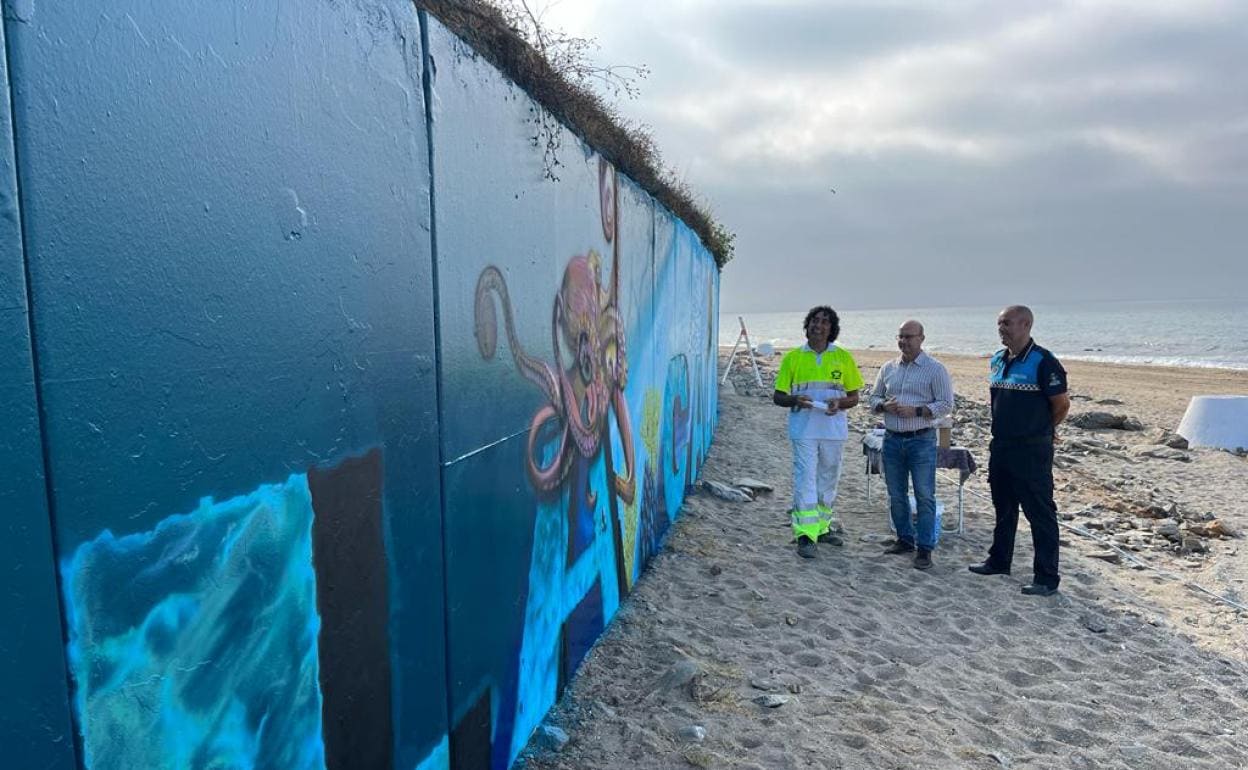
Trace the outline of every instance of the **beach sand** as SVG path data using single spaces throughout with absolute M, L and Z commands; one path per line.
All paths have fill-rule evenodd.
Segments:
M 1063 521 L 1062 592 L 1039 599 L 1018 593 L 1030 577 L 1030 534 L 1021 523 L 1013 576 L 980 577 L 965 570 L 987 552 L 993 518 L 986 496 L 986 360 L 938 355 L 950 367 L 960 400 L 954 443 L 970 447 L 982 468 L 966 484 L 967 532 L 943 538 L 929 571 L 914 570 L 908 557 L 882 555 L 889 532 L 883 486 L 878 476 L 868 504 L 859 438 L 875 421 L 861 408 L 853 410 L 837 507 L 846 542 L 843 547 L 821 545 L 818 560 L 800 561 L 789 541 L 790 457 L 783 410 L 770 405 L 771 379 L 760 390 L 740 368 L 721 392 L 719 429 L 701 478 L 724 481 L 748 475 L 776 486 L 751 502 L 727 502 L 703 492 L 692 494 L 658 555 L 547 721 L 571 737 L 558 751 L 539 736 L 524 761 L 529 768 L 1209 768 L 1248 767 L 1248 613 L 1202 594 L 1193 584 L 1242 604 L 1248 603 L 1241 531 L 1248 531 L 1248 459 L 1224 451 L 1171 449 L 1157 442 L 1177 426 L 1191 394 L 1248 392 L 1248 374 L 1221 370 L 1169 369 L 1068 362 L 1075 414 L 1096 410 L 1135 417 L 1142 431 L 1063 429 L 1055 478 Z M 856 352 L 868 384 L 889 352 Z M 953 514 L 956 483 L 942 477 L 938 485 L 947 521 Z M 765 363 L 764 377 L 773 377 L 778 358 Z

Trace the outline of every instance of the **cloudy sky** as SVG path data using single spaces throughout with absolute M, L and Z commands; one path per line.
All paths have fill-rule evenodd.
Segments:
M 643 63 L 652 70 L 639 99 L 621 104 L 624 114 L 651 127 L 666 162 L 704 196 L 719 219 L 737 234 L 736 257 L 723 274 L 721 304 L 726 313 L 802 309 L 821 301 L 846 309 L 1126 299 L 1234 298 L 1248 296 L 1248 0 L 1124 0 L 1120 2 L 1000 0 L 556 0 L 530 0 L 552 26 L 598 39 L 602 63 Z

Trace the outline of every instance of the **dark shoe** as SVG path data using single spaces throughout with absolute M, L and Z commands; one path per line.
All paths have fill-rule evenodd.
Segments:
M 931 550 L 919 548 L 914 561 L 914 568 L 921 570 L 929 569 L 932 565 Z
M 1058 588 L 1054 586 L 1050 586 L 1037 583 L 1032 583 L 1022 587 L 1021 592 L 1024 595 L 1045 597 L 1050 596 L 1058 592 Z
M 817 542 L 824 543 L 835 546 L 843 546 L 844 542 L 841 537 L 832 531 L 828 531 L 818 536 Z
M 817 549 L 816 542 L 805 536 L 801 536 L 798 540 L 797 552 L 800 557 L 808 559 L 816 558 L 817 554 Z
M 899 540 L 885 550 L 884 554 L 892 555 L 897 554 L 903 554 L 913 552 L 915 548 L 914 544 L 904 541 Z
M 981 575 L 1010 575 L 1010 568 L 1002 569 L 995 566 L 986 561 L 985 562 L 968 566 L 968 570 L 973 573 Z

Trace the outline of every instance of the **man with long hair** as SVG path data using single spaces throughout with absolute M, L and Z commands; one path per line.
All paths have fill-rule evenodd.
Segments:
M 776 381 L 773 403 L 790 409 L 788 429 L 793 448 L 794 496 L 791 517 L 799 556 L 813 559 L 817 554 L 816 543 L 843 544 L 832 527 L 844 443 L 848 436 L 848 420 L 843 411 L 858 405 L 863 379 L 850 353 L 833 344 L 839 335 L 839 316 L 830 306 L 816 306 L 808 312 L 803 323 L 807 343 L 786 353 L 782 360 Z

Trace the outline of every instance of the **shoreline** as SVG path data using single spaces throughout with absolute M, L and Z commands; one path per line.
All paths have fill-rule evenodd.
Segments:
M 1099 366 L 1116 367 L 1131 369 L 1150 369 L 1208 371 L 1238 375 L 1248 380 L 1248 363 L 1241 367 L 1193 362 L 1149 361 L 1127 361 L 1107 360 L 1075 354 L 1071 355 L 1058 355 L 1059 360 Z M 960 352 L 951 352 L 935 348 L 924 347 L 924 351 L 936 357 L 974 361 L 988 361 L 996 351 L 979 354 Z M 867 348 L 847 348 L 857 361 L 858 356 L 897 355 L 894 349 L 880 347 L 869 347 Z M 726 356 L 733 346 L 721 344 L 717 348 L 720 356 Z M 775 346 L 776 352 L 781 354 L 791 348 Z

